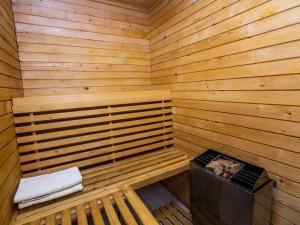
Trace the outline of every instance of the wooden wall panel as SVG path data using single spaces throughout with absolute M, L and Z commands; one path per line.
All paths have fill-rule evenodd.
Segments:
M 9 223 L 13 213 L 13 197 L 17 187 L 21 173 L 19 162 L 19 157 L 17 149 L 17 145 L 13 123 L 13 118 L 11 110 L 12 106 L 11 97 L 23 96 L 20 66 L 18 56 L 17 45 L 14 22 L 11 3 L 10 0 L 2 0 L 0 3 L 0 224 L 5 225 Z
M 106 2 L 110 4 L 116 4 L 120 5 L 120 3 L 124 3 L 121 5 L 124 7 L 129 7 L 142 10 L 147 11 L 159 1 L 157 0 L 96 0 L 94 1 L 101 2 Z
M 150 88 L 150 67 L 148 31 L 148 14 L 143 10 L 134 6 L 126 8 L 123 3 L 105 1 L 71 0 L 46 0 L 42 1 L 32 0 L 13 0 L 13 8 L 16 27 L 24 90 L 26 96 L 88 93 L 114 91 L 142 90 Z
M 176 146 L 195 155 L 210 147 L 225 153 L 266 168 L 273 179 L 277 180 L 278 187 L 273 189 L 273 202 L 272 225 L 284 224 L 293 225 L 300 224 L 300 113 L 300 0 L 252 0 L 204 0 L 200 1 L 184 0 L 162 2 L 154 7 L 150 13 L 150 44 L 151 80 L 154 87 L 158 89 L 171 89 L 174 99 L 174 125 L 176 132 Z M 169 184 L 169 187 L 180 186 Z M 180 190 L 186 190 L 183 186 Z M 182 198 L 189 196 L 185 194 Z

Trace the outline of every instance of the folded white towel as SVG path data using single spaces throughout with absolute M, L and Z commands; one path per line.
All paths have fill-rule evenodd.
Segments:
M 37 198 L 67 189 L 76 185 L 82 183 L 82 177 L 78 168 L 74 167 L 69 169 L 49 174 L 26 178 L 21 178 L 20 183 L 14 199 L 14 203 L 20 203 L 20 202 Z
M 44 197 L 34 199 L 27 201 L 20 202 L 18 205 L 18 208 L 21 209 L 34 205 L 45 202 L 61 197 L 77 192 L 83 190 L 83 188 L 82 184 L 79 184 L 74 186 L 59 192 L 56 192 L 48 195 L 42 196 Z

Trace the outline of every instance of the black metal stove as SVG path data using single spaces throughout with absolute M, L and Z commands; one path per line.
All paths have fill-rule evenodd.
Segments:
M 271 200 L 272 182 L 263 168 L 259 167 L 225 155 L 213 150 L 209 150 L 192 160 L 190 167 L 190 206 L 194 224 L 197 225 L 269 225 L 271 214 Z

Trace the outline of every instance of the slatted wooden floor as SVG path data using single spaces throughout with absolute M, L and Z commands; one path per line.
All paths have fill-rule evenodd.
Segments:
M 155 217 L 158 222 L 163 225 L 193 225 L 192 220 L 192 218 L 190 214 L 182 208 L 176 203 L 174 202 L 170 202 L 172 203 L 169 203 L 155 211 L 154 212 Z
M 31 221 L 23 224 L 26 225 L 72 225 L 70 224 L 85 225 L 91 224 L 98 225 L 104 225 L 108 223 L 111 225 L 121 225 L 125 224 L 132 225 L 136 225 L 140 224 L 147 225 L 158 225 L 158 223 L 150 212 L 135 192 L 131 187 L 127 187 L 122 190 L 105 195 L 96 197 L 95 199 L 55 212 L 48 215 L 42 218 L 38 217 Z

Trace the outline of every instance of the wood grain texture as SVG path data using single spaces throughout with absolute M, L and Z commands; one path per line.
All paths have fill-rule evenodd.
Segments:
M 137 6 L 130 6 L 127 2 L 102 0 L 92 1 L 85 1 L 70 0 L 66 1 L 56 0 L 37 1 L 33 0 L 13 0 L 13 7 L 23 82 L 25 96 L 75 94 L 82 93 L 95 93 L 113 91 L 143 90 L 150 89 L 150 67 L 148 31 L 148 15 L 144 9 Z M 5 58 L 16 64 L 11 58 Z
M 180 148 L 193 155 L 197 155 L 208 148 L 212 148 L 263 167 L 267 169 L 270 176 L 278 182 L 278 186 L 273 191 L 273 202 L 272 225 L 284 224 L 295 225 L 300 223 L 300 176 L 300 154 L 299 150 L 300 142 L 299 130 L 300 102 L 299 64 L 300 56 L 299 27 L 300 23 L 300 1 L 260 0 L 249 1 L 245 0 L 232 0 L 216 1 L 208 0 L 198 1 L 181 0 L 177 1 L 162 1 L 150 10 L 150 45 L 151 79 L 154 88 L 172 90 L 174 113 L 175 143 Z M 174 189 L 174 193 L 183 193 L 181 197 L 188 205 L 188 195 L 182 192 L 187 183 L 187 176 L 183 175 L 177 182 L 167 182 L 169 188 Z
M 83 182 L 84 188 L 83 192 L 63 198 L 58 201 L 54 201 L 34 207 L 28 210 L 21 211 L 18 215 L 16 220 L 17 224 L 25 224 L 33 220 L 37 217 L 42 218 L 52 213 L 58 212 L 68 207 L 72 207 L 76 204 L 82 203 L 93 200 L 97 196 L 105 193 L 108 191 L 112 191 L 119 190 L 123 187 L 130 186 L 136 189 L 143 187 L 187 170 L 190 160 L 186 154 L 173 148 L 169 148 L 145 154 L 127 159 L 121 161 L 84 170 L 81 171 L 83 175 Z M 99 215 L 93 215 L 95 219 L 99 219 Z
M 14 126 L 12 122 L 13 118 L 12 113 L 12 105 L 11 98 L 23 95 L 20 69 L 20 65 L 18 57 L 14 20 L 12 12 L 12 8 L 10 0 L 2 0 L 0 3 L 0 224 L 8 225 L 12 217 L 14 208 L 12 201 L 21 175 L 17 145 L 15 135 Z
M 101 225 L 107 224 L 103 218 L 112 225 L 119 225 L 124 224 L 133 225 L 137 224 L 146 225 L 157 225 L 159 224 L 132 188 L 120 187 L 117 189 L 112 189 L 103 191 L 90 197 L 91 200 L 83 199 L 79 202 L 71 202 L 54 211 L 47 211 L 44 215 L 38 214 L 34 214 L 29 219 L 21 221 L 17 221 L 16 225 L 23 225 L 27 224 L 38 225 L 56 225 L 54 224 L 69 225 L 75 221 L 79 225 L 86 225 L 90 224 Z M 136 220 L 143 222 L 136 223 Z
M 89 198 L 104 191 L 129 185 L 136 189 L 167 178 L 187 170 L 190 160 L 187 154 L 173 148 L 172 111 L 171 93 L 167 90 L 143 91 L 77 95 L 21 97 L 13 99 L 13 107 L 14 119 L 19 147 L 21 168 L 24 177 L 48 173 L 76 166 L 80 168 L 84 187 L 82 192 L 24 210 L 19 211 L 16 220 L 18 224 L 25 224 L 37 219 L 34 215 L 44 215 L 38 218 L 44 217 L 51 212 L 57 212 L 71 202 Z M 106 213 L 110 216 L 110 224 L 120 224 L 108 199 L 102 199 Z M 118 197 L 114 195 L 117 205 L 122 208 L 121 213 L 129 224 L 134 224 L 134 217 L 126 216 L 130 211 Z M 82 224 L 87 224 L 82 204 L 78 210 L 77 216 Z M 95 205 L 93 218 L 98 220 L 100 216 L 96 211 Z M 148 221 L 148 216 L 142 213 L 141 217 Z M 138 210 L 140 203 L 134 203 Z M 69 221 L 68 216 L 64 220 Z
M 102 2 L 106 1 L 110 3 L 111 4 L 115 3 L 120 5 L 120 3 L 123 3 L 122 7 L 129 7 L 139 9 L 143 9 L 144 11 L 148 11 L 152 7 L 159 1 L 157 0 L 109 0 L 111 1 L 103 0 L 96 0 L 94 1 Z
M 170 91 L 137 91 L 133 92 L 122 92 L 84 95 L 45 96 L 13 98 L 13 110 L 19 147 L 21 168 L 25 176 L 37 175 L 57 171 L 75 166 L 81 168 L 93 167 L 99 164 L 107 164 L 127 158 L 161 149 L 165 149 L 173 144 L 172 137 L 172 115 Z M 9 124 L 14 120 L 6 118 Z
M 134 1 L 124 0 L 113 1 L 103 0 L 13 0 L 13 10 L 9 0 L 2 0 L 0 4 L 0 191 L 0 224 L 7 224 L 11 218 L 12 208 L 11 199 L 21 173 L 11 110 L 11 98 L 23 95 L 23 85 L 27 96 L 81 94 L 152 89 L 172 89 L 175 136 L 176 147 L 193 155 L 201 153 L 209 147 L 266 168 L 270 176 L 279 183 L 273 191 L 273 204 L 272 225 L 297 225 L 300 220 L 300 153 L 299 149 L 300 143 L 299 126 L 300 118 L 300 0 L 223 0 L 170 0 L 154 1 L 138 0 Z M 32 147 L 43 149 L 47 147 L 43 140 L 58 138 L 67 133 L 72 139 L 46 143 L 55 148 L 68 142 L 77 143 L 76 132 L 98 133 L 100 128 L 89 125 L 90 129 L 83 129 L 53 132 L 52 136 L 38 135 L 19 138 L 20 143 L 38 142 L 21 147 L 21 152 L 31 152 Z M 22 158 L 23 170 L 28 172 L 53 166 L 45 152 L 39 152 L 38 159 L 42 159 L 42 164 L 27 153 Z M 93 109 L 80 126 L 87 124 L 108 123 L 104 129 L 114 129 L 113 122 L 121 118 L 114 114 L 116 120 L 96 119 L 95 115 L 106 113 L 104 109 Z M 50 124 L 37 124 L 38 131 L 61 129 L 62 114 L 51 114 L 58 120 Z M 63 149 L 59 154 L 66 154 L 70 151 L 77 151 L 78 155 L 73 160 L 88 158 L 87 154 L 78 149 Z M 140 123 L 151 123 L 143 126 L 143 130 L 160 128 L 149 124 L 160 122 L 151 118 L 144 118 Z M 118 137 L 108 144 L 122 143 L 124 148 L 130 147 L 123 137 L 124 133 L 118 133 Z M 159 110 L 153 113 L 137 112 L 131 116 L 151 117 L 167 111 Z M 84 140 L 111 138 L 95 134 L 83 136 Z M 31 123 L 48 120 L 47 115 L 36 115 Z M 32 128 L 19 126 L 17 132 L 33 132 Z M 143 139 L 137 144 L 148 144 L 146 136 L 131 136 Z M 184 185 L 186 179 L 180 179 L 177 186 Z M 73 118 L 72 111 L 62 116 Z M 131 126 L 130 122 L 123 121 L 124 127 Z M 73 126 L 75 121 L 69 120 L 67 126 Z M 67 162 L 61 159 L 58 163 L 63 166 Z M 99 153 L 95 148 L 93 157 Z M 124 173 L 121 179 L 128 179 Z M 185 192 L 183 198 L 189 195 Z

